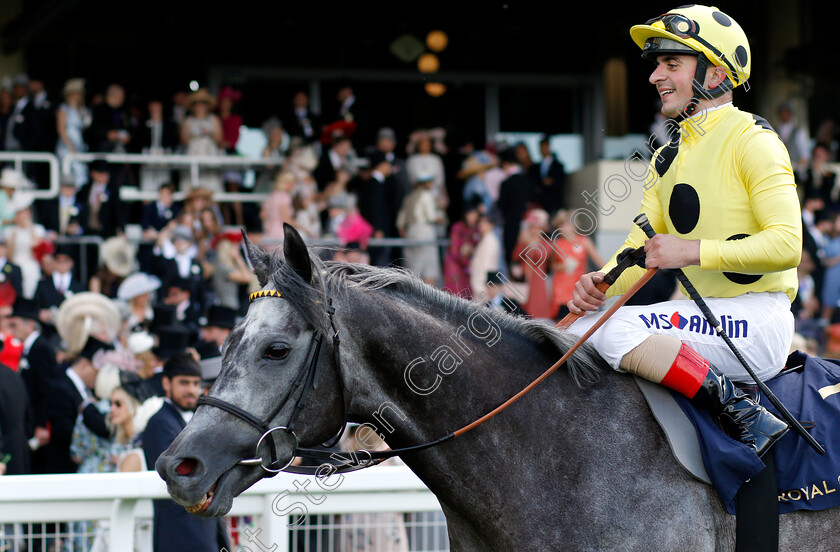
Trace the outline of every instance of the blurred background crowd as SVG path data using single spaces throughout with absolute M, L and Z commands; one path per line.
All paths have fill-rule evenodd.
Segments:
M 565 306 L 580 275 L 605 263 L 592 238 L 576 229 L 567 201 L 566 172 L 546 136 L 535 153 L 526 144 L 462 139 L 452 144 L 442 128 L 417 129 L 401 137 L 390 127 L 369 128 L 369 106 L 348 81 L 339 88 L 331 111 L 312 113 L 306 91 L 298 91 L 262 125 L 265 165 L 254 169 L 250 183 L 245 169 L 204 169 L 197 181 L 180 167 L 74 161 L 62 172 L 58 196 L 36 199 L 32 192 L 49 188 L 49 176 L 37 163 L 5 164 L 0 173 L 0 362 L 4 381 L 0 386 L 0 471 L 9 474 L 139 469 L 125 452 L 138 447 L 144 423 L 163 397 L 159 381 L 167 358 L 188 351 L 196 360 L 217 365 L 222 341 L 247 309 L 247 294 L 259 288 L 243 250 L 242 228 L 253 242 L 270 250 L 282 243 L 284 222 L 292 225 L 310 244 L 333 244 L 318 250 L 323 259 L 409 268 L 430 284 L 473 301 L 554 323 L 566 314 Z M 38 82 L 20 74 L 0 91 L 0 147 L 6 152 L 96 153 L 181 154 L 208 157 L 238 156 L 244 94 L 227 85 L 214 95 L 204 88 L 128 102 L 120 84 L 89 91 L 82 79 L 70 79 L 54 97 Z M 840 192 L 833 169 L 839 147 L 831 119 L 815 130 L 795 125 L 792 106 L 781 105 L 773 122 L 792 155 L 802 206 L 804 239 L 799 295 L 792 308 L 797 320 L 797 347 L 823 356 L 840 356 Z M 663 270 L 632 302 L 638 305 L 679 295 L 674 276 Z M 155 194 L 152 201 L 123 201 L 120 191 L 128 186 Z M 218 193 L 265 194 L 263 200 L 215 201 Z M 215 374 L 203 375 L 208 385 Z

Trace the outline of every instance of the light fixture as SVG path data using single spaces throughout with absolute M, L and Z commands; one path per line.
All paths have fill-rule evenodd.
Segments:
M 446 33 L 440 30 L 434 30 L 429 32 L 426 38 L 426 44 L 428 48 L 435 52 L 441 52 L 448 46 L 448 37 Z
M 443 95 L 446 91 L 446 87 L 444 84 L 436 82 L 429 82 L 425 84 L 425 90 L 427 94 L 433 97 L 439 97 Z
M 189 87 L 191 91 L 196 91 L 199 89 L 199 85 L 198 81 L 194 80 L 193 80 L 189 82 Z
M 419 71 L 425 73 L 434 73 L 438 71 L 440 64 L 439 59 L 435 55 L 430 53 L 426 53 L 418 58 L 417 66 Z

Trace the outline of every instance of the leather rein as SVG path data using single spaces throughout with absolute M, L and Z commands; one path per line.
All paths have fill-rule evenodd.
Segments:
M 316 330 L 313 334 L 307 355 L 308 363 L 304 362 L 284 397 L 266 418 L 262 419 L 226 401 L 210 396 L 203 396 L 198 399 L 197 406 L 214 406 L 246 422 L 258 430 L 261 435 L 257 441 L 254 458 L 242 459 L 236 464 L 250 466 L 258 465 L 272 477 L 281 471 L 309 475 L 324 475 L 323 466 L 291 466 L 295 457 L 304 456 L 318 460 L 340 462 L 340 466 L 330 466 L 329 474 L 352 472 L 378 464 L 385 460 L 404 453 L 416 452 L 430 448 L 460 436 L 480 425 L 502 411 L 532 390 L 566 362 L 570 356 L 655 274 L 656 268 L 651 268 L 625 293 L 547 370 L 519 392 L 491 411 L 467 425 L 438 439 L 412 446 L 378 451 L 358 450 L 349 452 L 328 450 L 321 448 L 301 448 L 294 430 L 299 417 L 305 406 L 310 392 L 314 385 L 324 339 L 321 330 Z M 338 375 L 345 420 L 348 409 L 340 359 L 340 336 L 333 319 L 335 311 L 330 300 L 327 308 L 332 334 L 334 360 Z M 603 292 L 613 283 L 623 271 L 643 259 L 643 247 L 633 250 L 626 251 L 624 256 L 597 287 Z M 284 431 L 293 438 L 295 444 L 292 457 L 283 466 L 278 459 L 273 432 Z M 300 392 L 287 425 L 272 427 L 271 423 L 300 387 Z M 262 298 L 283 298 L 279 290 L 263 290 L 250 294 L 249 302 Z M 564 329 L 582 315 L 569 314 L 555 326 Z M 268 460 L 260 455 L 260 449 L 267 438 L 270 445 Z M 338 434 L 322 447 L 334 447 L 343 433 L 343 425 Z

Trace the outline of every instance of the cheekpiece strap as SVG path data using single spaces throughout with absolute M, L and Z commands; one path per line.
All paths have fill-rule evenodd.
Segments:
M 277 290 L 262 290 L 249 294 L 249 302 L 253 302 L 256 299 L 266 297 L 273 297 L 282 298 L 282 293 Z

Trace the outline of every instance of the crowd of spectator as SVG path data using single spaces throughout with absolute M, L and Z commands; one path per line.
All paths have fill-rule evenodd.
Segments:
M 247 308 L 247 295 L 259 287 L 242 250 L 240 227 L 246 229 L 252 241 L 270 250 L 282 243 L 284 222 L 292 225 L 307 239 L 334 238 L 344 247 L 320 252 L 327 259 L 411 268 L 429 284 L 480 303 L 552 322 L 561 318 L 579 275 L 605 263 L 590 238 L 575 231 L 566 208 L 565 171 L 545 136 L 536 159 L 524 143 L 449 142 L 443 128 L 418 129 L 401 138 L 391 127 L 370 128 L 368 108 L 349 83 L 340 87 L 334 113 L 314 113 L 303 90 L 261 125 L 266 139 L 262 157 L 272 162 L 259 169 L 250 187 L 239 169 L 201 170 L 198 182 L 189 173 L 166 166 L 73 161 L 62 174 L 58 197 L 34 200 L 30 190 L 48 188 L 49 176 L 37 163 L 25 163 L 20 171 L 7 164 L 0 174 L 0 468 L 0 474 L 115 471 L 152 468 L 139 451 L 145 425 L 167 395 L 162 384 L 168 357 L 189 352 L 197 362 L 217 357 L 226 335 Z M 176 153 L 205 156 L 237 156 L 243 94 L 227 85 L 214 96 L 206 88 L 126 105 L 126 92 L 115 83 L 100 92 L 87 90 L 83 79 L 68 80 L 54 103 L 39 82 L 18 76 L 9 88 L 0 88 L 0 148 L 4 151 L 49 151 L 61 158 L 76 152 Z M 792 153 L 802 206 L 804 239 L 799 295 L 793 306 L 801 346 L 812 353 L 840 358 L 840 190 L 831 167 L 838 150 L 830 120 L 820 127 L 812 146 L 807 132 L 792 122 L 792 107 L 785 105 L 778 111 L 778 131 Z M 141 204 L 123 202 L 119 190 L 127 185 L 154 192 L 158 199 Z M 265 201 L 216 202 L 219 192 L 263 193 Z M 530 246 L 561 235 L 537 257 L 528 255 Z M 666 298 L 677 290 L 674 278 L 658 283 Z M 141 241 L 127 239 L 128 225 L 141 228 Z M 76 238 L 101 237 L 101 245 Z

